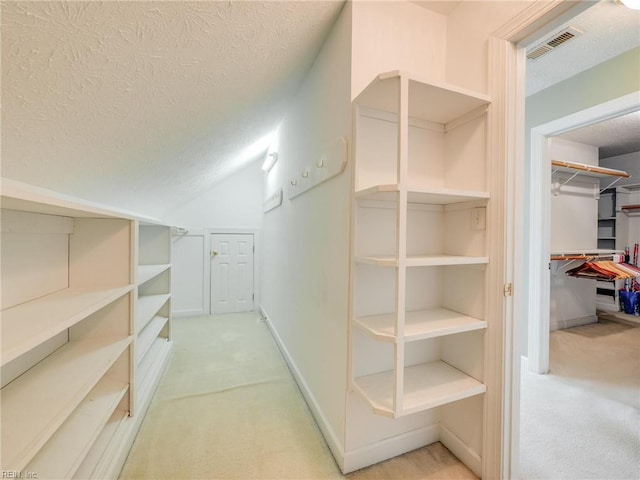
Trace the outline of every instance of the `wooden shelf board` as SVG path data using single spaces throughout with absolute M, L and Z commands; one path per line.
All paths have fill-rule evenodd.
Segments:
M 409 186 L 408 191 L 408 203 L 444 205 L 479 200 L 485 200 L 489 198 L 489 192 L 443 189 L 434 189 Z M 356 192 L 356 198 L 365 200 L 388 201 L 397 201 L 397 195 L 399 188 L 399 184 L 386 184 L 373 186 Z
M 487 264 L 489 261 L 488 257 L 475 257 L 465 256 L 443 255 L 412 255 L 406 257 L 406 267 L 434 266 L 472 265 L 482 264 Z M 395 256 L 387 255 L 376 255 L 374 256 L 355 256 L 354 261 L 359 264 L 364 264 L 373 265 L 381 267 L 398 267 L 398 261 Z
M 63 423 L 131 343 L 133 337 L 127 337 L 118 340 L 108 339 L 69 342 L 55 352 L 2 389 L 1 406 L 2 434 L 2 467 L 7 470 L 23 470 L 27 464 Z
M 168 321 L 168 318 L 159 316 L 155 316 L 137 336 L 135 347 L 135 351 L 136 365 L 138 365 L 144 357 Z
M 471 317 L 441 307 L 427 310 L 405 312 L 405 341 L 412 341 L 472 331 L 486 328 L 487 322 Z M 355 324 L 379 340 L 392 342 L 396 341 L 395 328 L 395 313 L 360 317 L 354 320 Z
M 437 361 L 405 368 L 404 375 L 404 384 L 403 407 L 402 411 L 394 411 L 393 405 L 394 375 L 392 371 L 379 373 L 356 378 L 354 382 L 355 389 L 367 400 L 377 414 L 393 418 L 429 409 L 486 392 L 486 385 L 441 361 Z
M 1 327 L 2 331 L 2 365 L 16 358 L 59 333 L 84 319 L 131 291 L 134 286 L 128 285 L 121 287 L 101 290 L 77 288 L 68 288 L 17 306 L 2 311 Z
M 444 83 L 433 82 L 399 71 L 394 71 L 379 75 L 356 97 L 355 102 L 363 106 L 392 113 L 398 113 L 398 95 L 399 83 L 398 79 L 402 76 L 409 79 L 409 116 L 437 123 L 446 124 L 479 107 L 490 103 L 490 99 L 486 95 Z
M 465 256 L 443 255 L 411 255 L 413 256 L 408 256 L 406 261 L 408 267 L 421 266 L 435 266 L 458 265 L 488 264 L 489 260 L 488 257 L 475 257 Z
M 162 264 L 158 265 L 142 265 L 138 266 L 137 271 L 137 284 L 140 285 L 150 280 L 159 275 L 163 272 L 169 269 L 172 266 L 169 264 Z
M 149 323 L 162 307 L 169 299 L 171 295 L 169 294 L 159 294 L 157 295 L 142 295 L 138 297 L 135 321 L 135 330 L 136 334 L 140 333 L 145 327 Z
M 555 251 L 551 252 L 551 260 L 554 260 L 554 257 L 592 257 L 606 255 L 615 255 L 623 254 L 623 252 L 619 250 L 605 249 L 592 249 L 588 250 L 563 250 Z
M 359 264 L 375 265 L 381 267 L 396 267 L 398 264 L 397 257 L 390 255 L 376 255 L 372 256 L 355 256 L 354 261 Z
M 156 338 L 151 347 L 138 366 L 136 377 L 136 405 L 139 412 L 141 407 L 144 411 L 157 384 L 158 378 L 162 373 L 170 357 L 172 342 L 164 338 Z
M 631 176 L 625 171 L 607 168 L 594 165 L 584 164 L 576 162 L 569 162 L 552 160 L 552 168 L 554 171 L 573 174 L 577 174 L 599 178 L 617 177 L 626 178 Z
M 85 457 L 82 463 L 76 471 L 73 477 L 75 479 L 83 480 L 91 478 L 99 479 L 100 478 L 108 478 L 103 475 L 97 473 L 96 468 L 102 461 L 108 448 L 113 447 L 113 443 L 114 439 L 118 433 L 128 421 L 131 421 L 127 411 L 121 410 L 115 410 L 107 422 L 102 431 Z
M 106 376 L 92 390 L 67 420 L 37 454 L 27 467 L 26 471 L 38 472 L 40 477 L 53 478 L 71 478 L 82 463 L 85 457 L 98 437 L 127 391 L 129 386 Z

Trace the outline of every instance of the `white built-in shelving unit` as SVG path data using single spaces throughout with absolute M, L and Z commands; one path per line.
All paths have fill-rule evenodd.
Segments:
M 162 268 L 136 271 L 136 257 L 146 258 L 145 247 L 137 245 L 139 219 L 134 216 L 3 178 L 1 213 L 2 237 L 1 374 L 1 467 L 3 472 L 17 472 L 24 478 L 116 478 L 145 412 L 133 408 L 142 391 L 133 379 L 146 380 L 147 405 L 168 358 L 168 287 L 162 292 L 167 298 L 153 317 L 164 316 L 164 326 L 151 330 L 165 342 L 161 350 L 143 355 L 140 349 L 144 344 L 135 328 L 140 324 L 135 314 L 138 304 L 136 279 L 148 272 L 147 283 L 156 277 L 169 274 L 171 261 L 169 243 L 165 246 Z M 135 362 L 139 356 L 153 364 L 147 376 Z
M 466 447 L 475 460 L 474 471 L 481 471 L 483 393 L 487 390 L 483 378 L 485 331 L 489 323 L 485 317 L 486 267 L 488 263 L 486 221 L 490 197 L 487 187 L 488 164 L 486 156 L 487 116 L 490 103 L 486 96 L 448 85 L 425 82 L 400 72 L 391 72 L 377 77 L 354 101 L 354 166 L 350 344 L 350 365 L 351 387 L 377 414 L 395 418 L 438 407 L 443 440 L 454 437 Z M 465 411 L 478 413 L 465 423 L 455 419 Z
M 134 326 L 136 338 L 136 352 L 135 361 L 137 369 L 136 378 L 136 407 L 140 406 L 143 410 L 147 409 L 159 373 L 163 370 L 171 346 L 170 339 L 171 260 L 171 236 L 169 227 L 162 225 L 139 221 L 138 226 L 137 294 L 137 302 Z

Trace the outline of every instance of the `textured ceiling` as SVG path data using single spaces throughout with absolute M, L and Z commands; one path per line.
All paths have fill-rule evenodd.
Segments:
M 629 9 L 617 2 L 605 0 L 597 3 L 565 24 L 564 26 L 574 26 L 584 33 L 555 50 L 535 60 L 527 60 L 527 94 L 530 95 L 627 51 L 640 45 L 640 11 Z M 640 151 L 640 113 L 636 112 L 565 133 L 561 137 L 573 141 L 599 147 L 600 159 Z
M 561 137 L 565 139 L 577 142 L 599 147 L 599 154 L 600 158 L 607 158 L 634 152 L 640 151 L 640 111 L 638 111 L 565 133 Z
M 342 7 L 343 1 L 224 1 L 175 2 L 153 1 L 117 2 L 2 2 L 2 176 L 157 217 L 201 194 L 231 172 L 258 158 L 266 147 L 265 136 L 272 132 L 285 112 L 288 100 L 299 86 Z
M 534 60 L 527 60 L 527 77 L 526 92 L 528 96 L 640 45 L 640 11 L 630 9 L 617 2 L 606 0 L 597 3 L 565 24 L 579 29 L 583 34 L 567 42 L 558 48 Z M 532 46 L 538 45 L 535 41 Z

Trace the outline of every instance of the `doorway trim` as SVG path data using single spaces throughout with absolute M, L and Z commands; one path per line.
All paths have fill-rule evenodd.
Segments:
M 260 293 L 261 289 L 260 267 L 261 261 L 261 229 L 255 228 L 226 228 L 212 227 L 206 229 L 208 239 L 207 242 L 208 248 L 205 260 L 209 266 L 211 255 L 211 234 L 251 234 L 254 238 L 254 246 L 255 250 L 254 257 L 253 273 L 254 277 L 254 291 L 253 310 L 257 310 L 261 303 Z M 211 280 L 209 272 L 208 275 L 207 284 L 208 284 L 206 301 L 209 306 L 209 314 L 212 315 L 211 308 Z M 204 269 L 210 272 L 210 267 Z
M 489 94 L 492 99 L 492 113 L 489 123 L 488 153 L 497 166 L 491 177 L 499 176 L 497 190 L 504 193 L 492 210 L 502 217 L 504 226 L 501 258 L 497 258 L 497 285 L 503 278 L 505 287 L 504 302 L 490 301 L 490 312 L 498 314 L 497 318 L 504 318 L 503 324 L 493 325 L 495 330 L 489 338 L 488 350 L 492 356 L 486 365 L 496 365 L 485 374 L 498 394 L 486 395 L 484 428 L 483 478 L 502 478 L 517 479 L 519 475 L 520 358 L 521 354 L 518 343 L 523 326 L 513 320 L 528 314 L 526 299 L 527 274 L 524 253 L 523 216 L 525 205 L 524 184 L 524 121 L 525 49 L 527 45 L 592 5 L 586 0 L 571 2 L 553 0 L 534 2 L 493 34 L 489 39 Z
M 548 267 L 550 255 L 551 219 L 549 187 L 551 183 L 551 173 L 548 143 L 549 138 L 576 129 L 640 110 L 639 98 L 640 92 L 634 92 L 535 127 L 531 131 L 530 157 L 531 165 L 529 180 L 530 198 L 530 232 L 539 231 L 542 241 L 530 247 L 530 256 L 529 274 L 535 280 L 530 283 L 528 325 L 528 366 L 531 371 L 541 374 L 549 373 L 550 277 Z

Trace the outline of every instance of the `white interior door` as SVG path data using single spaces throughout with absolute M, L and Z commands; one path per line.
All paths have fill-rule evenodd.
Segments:
M 254 238 L 252 234 L 211 234 L 211 314 L 253 311 L 254 285 L 253 271 L 254 255 Z

